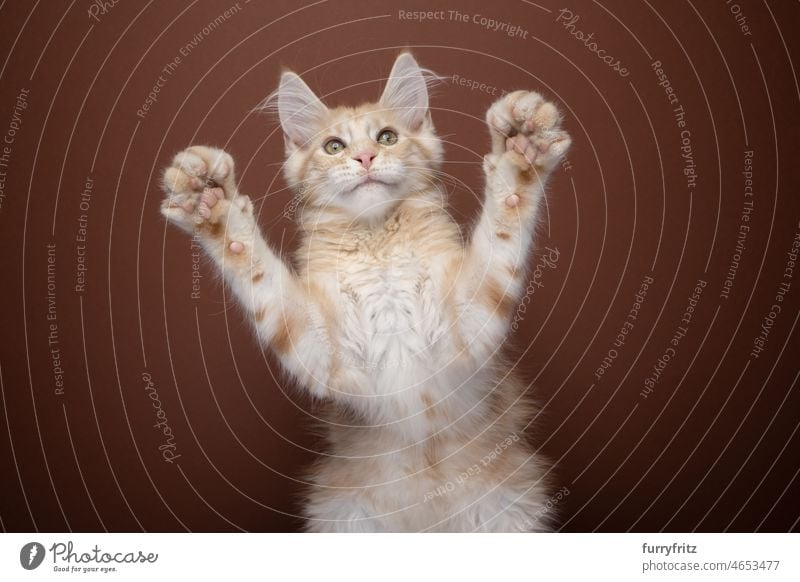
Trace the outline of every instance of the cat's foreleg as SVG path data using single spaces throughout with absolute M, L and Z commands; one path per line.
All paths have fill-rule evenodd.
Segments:
M 571 142 L 569 135 L 560 129 L 561 116 L 555 106 L 534 92 L 516 91 L 495 102 L 486 114 L 492 140 L 492 152 L 485 157 L 486 192 L 483 209 L 466 251 L 465 268 L 461 271 L 460 289 L 465 307 L 462 321 L 467 337 L 474 338 L 472 354 L 484 358 L 494 351 L 508 332 L 512 312 L 524 293 L 526 267 L 543 198 L 546 181 L 568 149 Z
M 327 327 L 318 305 L 285 264 L 269 247 L 259 231 L 250 199 L 238 192 L 235 181 L 233 159 L 222 150 L 201 146 L 194 146 L 178 154 L 164 174 L 163 187 L 167 195 L 162 204 L 162 214 L 172 223 L 198 238 L 207 254 L 217 267 L 254 325 L 259 339 L 272 348 L 286 370 L 317 396 L 327 396 L 332 354 L 324 341 Z

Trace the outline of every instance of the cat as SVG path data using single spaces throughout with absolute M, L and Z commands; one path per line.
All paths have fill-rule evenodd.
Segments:
M 251 200 L 238 192 L 232 156 L 212 147 L 194 146 L 178 154 L 164 174 L 162 213 L 169 222 L 197 236 L 254 325 L 258 340 L 270 348 L 286 373 L 319 404 L 328 450 L 311 468 L 303 512 L 307 532 L 504 532 L 549 531 L 553 523 L 548 501 L 551 482 L 549 465 L 523 435 L 534 415 L 527 388 L 502 353 L 513 313 L 525 290 L 526 267 L 547 179 L 572 143 L 556 107 L 535 92 L 517 91 L 504 95 L 486 112 L 492 151 L 482 160 L 486 183 L 483 210 L 467 241 L 448 211 L 439 171 L 444 152 L 430 117 L 428 88 L 433 75 L 406 52 L 397 57 L 379 101 L 355 107 L 328 108 L 296 73 L 284 72 L 270 102 L 277 110 L 286 145 L 285 178 L 300 200 L 297 218 L 301 240 L 292 267 L 274 253 L 259 232 Z

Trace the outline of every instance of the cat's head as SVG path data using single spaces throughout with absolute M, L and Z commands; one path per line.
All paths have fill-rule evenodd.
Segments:
M 410 54 L 404 52 L 396 60 L 379 101 L 355 107 L 328 108 L 294 72 L 284 72 L 274 97 L 285 138 L 287 159 L 284 168 L 286 180 L 301 195 L 303 206 L 332 209 L 352 220 L 374 223 L 386 217 L 403 200 L 416 193 L 429 188 L 442 157 L 442 145 L 434 131 L 429 112 L 428 82 L 432 77 L 429 71 L 421 68 Z

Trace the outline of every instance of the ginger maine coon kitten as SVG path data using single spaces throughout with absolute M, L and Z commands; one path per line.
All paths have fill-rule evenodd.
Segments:
M 547 178 L 571 144 L 556 107 L 534 92 L 516 91 L 495 102 L 486 113 L 492 148 L 484 159 L 486 202 L 470 237 L 466 242 L 448 212 L 444 190 L 437 181 L 443 153 L 429 114 L 427 83 L 430 76 L 408 53 L 398 56 L 379 102 L 353 107 L 327 108 L 295 73 L 285 72 L 274 95 L 286 144 L 285 178 L 301 199 L 298 218 L 302 241 L 291 266 L 272 251 L 259 232 L 250 199 L 237 191 L 232 157 L 220 149 L 196 145 L 177 155 L 164 175 L 163 216 L 186 232 L 199 234 L 204 247 L 252 321 L 259 340 L 270 347 L 288 375 L 321 403 L 329 450 L 311 469 L 304 512 L 309 531 L 533 531 L 549 529 L 547 465 L 522 435 L 532 418 L 525 385 L 501 355 L 514 311 L 524 292 L 528 257 Z

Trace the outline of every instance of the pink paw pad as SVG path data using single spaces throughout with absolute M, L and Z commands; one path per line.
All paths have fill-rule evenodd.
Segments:
M 514 194 L 512 194 L 506 198 L 505 202 L 508 207 L 513 208 L 517 207 L 519 203 L 520 199 L 518 195 Z
M 506 147 L 508 151 L 515 151 L 524 156 L 528 163 L 533 163 L 536 157 L 537 153 L 536 149 L 527 137 L 520 134 L 512 138 L 509 138 L 506 142 Z
M 244 247 L 243 243 L 236 241 L 234 241 L 229 244 L 229 249 L 231 253 L 236 254 L 240 254 L 244 251 Z
M 201 195 L 200 202 L 198 209 L 199 214 L 204 218 L 209 218 L 211 213 L 211 209 L 216 206 L 217 202 L 223 198 L 223 192 L 221 188 L 206 188 Z
M 223 192 L 221 188 L 216 187 L 214 188 L 205 188 L 202 195 L 203 200 L 208 202 L 209 206 L 213 207 L 223 196 Z

